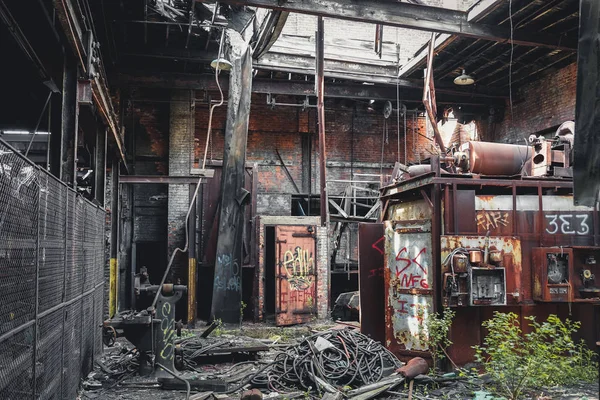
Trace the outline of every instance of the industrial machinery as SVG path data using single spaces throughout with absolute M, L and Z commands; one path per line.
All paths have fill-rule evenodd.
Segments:
M 175 305 L 187 291 L 187 287 L 183 285 L 163 284 L 162 288 L 158 285 L 151 285 L 146 267 L 142 267 L 140 273 L 135 275 L 134 283 L 135 303 L 134 310 L 127 310 L 119 313 L 114 317 L 104 322 L 104 344 L 110 344 L 118 336 L 123 336 L 129 341 L 136 346 L 140 354 L 139 363 L 139 371 L 142 376 L 153 374 L 158 377 L 170 376 L 161 369 L 154 369 L 154 365 L 159 364 L 173 371 L 174 367 L 175 350 L 174 339 L 176 335 L 180 335 L 182 324 L 175 321 Z M 152 303 L 159 290 L 155 308 L 152 307 Z
M 512 270 L 514 257 L 510 250 L 496 247 L 503 240 L 499 238 L 490 238 L 489 234 L 484 237 L 464 237 L 459 239 L 448 236 L 441 238 L 442 250 L 446 255 L 442 262 L 443 284 L 443 305 L 448 306 L 499 306 L 507 304 L 506 266 Z M 468 247 L 462 247 L 463 243 Z M 456 245 L 460 247 L 452 247 Z
M 600 270 L 597 260 L 600 255 L 600 248 L 594 247 L 544 247 L 533 249 L 533 255 L 535 271 L 534 276 L 534 299 L 543 302 L 576 302 L 587 301 L 600 298 L 600 286 L 596 280 Z
M 568 313 L 570 318 L 581 323 L 578 339 L 584 339 L 589 346 L 594 345 L 600 320 L 600 217 L 598 207 L 575 205 L 573 199 L 572 162 L 573 122 L 567 122 L 551 137 L 536 136 L 521 145 L 468 141 L 451 154 L 433 155 L 426 165 L 399 166 L 390 184 L 381 189 L 381 202 L 383 273 L 385 343 L 390 350 L 401 357 L 425 356 L 428 349 L 426 319 L 446 307 L 454 308 L 455 315 L 451 330 L 453 344 L 448 354 L 459 365 L 473 361 L 472 346 L 481 344 L 480 322 L 491 318 L 496 311 L 514 312 L 521 318 L 532 316 L 540 320 L 555 312 L 562 317 Z M 381 292 L 380 281 L 364 279 L 361 283 L 360 294 Z M 359 242 L 374 243 L 378 236 L 361 236 L 359 230 Z M 374 314 L 368 307 L 360 307 L 363 314 Z

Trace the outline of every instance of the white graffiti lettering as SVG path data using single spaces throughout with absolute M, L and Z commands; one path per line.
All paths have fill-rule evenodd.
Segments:
M 559 215 L 557 214 L 545 216 L 548 221 L 548 225 L 546 229 L 547 234 L 557 234 L 557 233 L 569 235 L 586 235 L 591 231 L 587 222 L 588 218 L 587 214 L 580 215 L 566 214 Z

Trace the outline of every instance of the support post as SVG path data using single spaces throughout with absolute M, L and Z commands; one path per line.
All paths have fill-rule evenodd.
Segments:
M 195 327 L 197 312 L 197 299 L 196 295 L 197 279 L 196 240 L 196 204 L 191 206 L 191 211 L 188 222 L 188 273 L 187 294 L 188 298 L 187 301 L 188 305 L 187 314 L 188 329 L 196 328 Z M 192 198 L 194 194 L 196 185 L 189 185 L 190 194 L 189 197 Z
M 328 210 L 328 203 L 326 187 L 326 152 L 325 129 L 324 94 L 324 25 L 323 18 L 319 17 L 317 22 L 316 45 L 316 81 L 317 104 L 318 117 L 319 139 L 320 184 L 320 204 L 321 226 L 326 226 Z
M 62 102 L 62 120 L 60 144 L 60 179 L 74 188 L 76 183 L 76 167 L 77 163 L 76 159 L 78 120 L 78 110 L 77 93 L 78 89 L 77 72 L 77 65 L 76 61 L 70 58 L 66 58 L 64 66 Z
M 577 133 L 574 139 L 574 163 L 573 167 L 574 199 L 575 205 L 583 205 L 591 207 L 595 207 L 600 195 L 600 172 L 598 168 L 600 161 L 600 156 L 597 150 L 600 143 L 600 138 L 598 124 L 600 117 L 600 104 L 599 100 L 600 84 L 600 3 L 596 0 L 580 0 L 580 8 L 579 37 L 576 106 L 575 117 L 576 125 L 575 129 Z
M 112 186 L 111 193 L 112 195 L 110 208 L 111 216 L 111 230 L 109 276 L 109 317 L 112 318 L 117 311 L 118 275 L 118 266 L 117 262 L 118 258 L 118 246 L 119 240 L 118 236 L 119 228 L 119 190 L 120 186 L 118 181 L 119 179 L 119 163 L 116 158 L 112 160 L 111 181 Z
M 102 127 L 97 129 L 94 168 L 94 176 L 95 180 L 94 189 L 94 197 L 103 207 L 105 200 L 104 198 L 105 194 L 106 166 L 106 162 L 107 136 L 108 128 Z
M 228 32 L 229 48 L 229 58 L 233 63 L 230 79 L 221 186 L 221 199 L 213 290 L 211 309 L 211 320 L 219 319 L 226 323 L 241 323 L 241 302 L 242 298 L 241 275 L 241 267 L 243 262 L 242 247 L 244 216 L 244 206 L 250 199 L 249 193 L 244 189 L 245 173 L 245 162 L 252 84 L 252 65 L 251 50 L 236 33 Z

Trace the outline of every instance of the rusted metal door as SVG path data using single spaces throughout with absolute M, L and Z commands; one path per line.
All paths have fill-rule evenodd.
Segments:
M 276 278 L 275 282 L 276 288 L 276 325 L 281 326 L 309 322 L 316 311 L 316 288 L 317 284 L 316 263 L 316 226 L 275 226 L 275 238 L 277 247 L 276 258 Z
M 359 255 L 358 254 L 359 266 L 360 314 L 361 332 L 375 340 L 385 343 L 385 308 L 384 285 L 384 228 L 382 223 L 360 223 L 358 231 Z
M 427 355 L 423 352 L 428 351 L 427 334 L 425 323 L 429 314 L 434 312 L 434 298 L 433 294 L 434 274 L 432 258 L 431 220 L 415 220 L 413 221 L 385 221 L 385 237 L 384 272 L 386 303 L 386 344 L 391 351 L 400 356 Z

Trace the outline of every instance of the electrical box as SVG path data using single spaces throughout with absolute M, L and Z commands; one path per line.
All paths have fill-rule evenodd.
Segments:
M 596 302 L 600 300 L 600 287 L 596 277 L 600 277 L 600 267 L 598 263 L 600 256 L 600 248 L 594 247 L 572 247 L 568 248 L 554 247 L 547 248 L 533 248 L 533 258 L 534 284 L 533 292 L 534 300 L 545 302 Z
M 500 267 L 488 268 L 472 267 L 470 271 L 470 306 L 493 306 L 506 305 L 506 278 L 505 269 Z
M 510 299 L 511 304 L 515 304 L 519 298 L 518 288 L 514 280 L 514 270 L 520 270 L 521 261 L 520 240 L 515 237 L 467 236 L 443 236 L 441 237 L 442 253 L 442 272 L 443 280 L 442 285 L 443 305 L 451 307 L 482 306 L 499 306 L 508 305 Z M 512 280 L 507 282 L 512 276 Z

